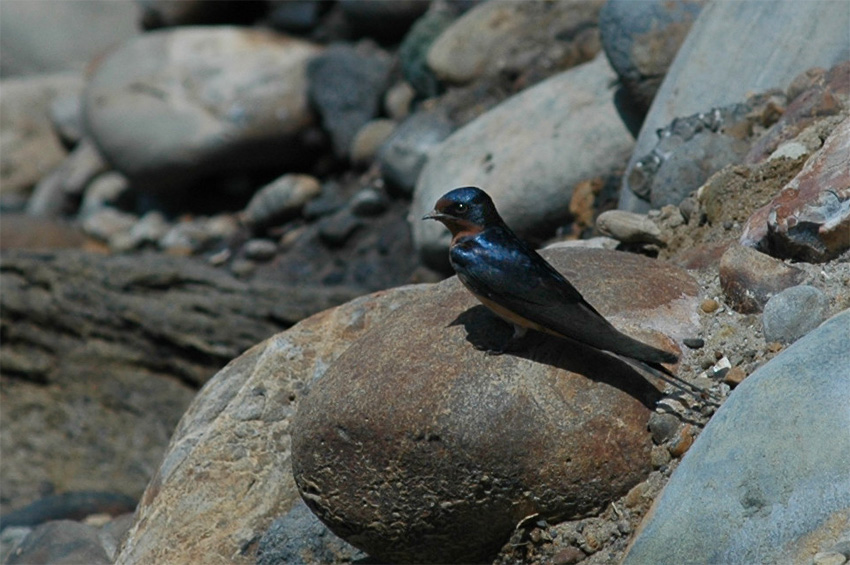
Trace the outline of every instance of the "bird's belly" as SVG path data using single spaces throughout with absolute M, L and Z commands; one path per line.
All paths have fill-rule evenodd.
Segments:
M 502 319 L 509 323 L 519 327 L 531 329 L 560 337 L 564 336 L 516 313 L 509 309 L 504 307 L 493 301 L 478 294 L 460 277 L 461 281 L 474 296 L 485 306 Z

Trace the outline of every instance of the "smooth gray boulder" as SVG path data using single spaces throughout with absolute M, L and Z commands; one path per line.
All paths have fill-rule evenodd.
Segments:
M 850 339 L 850 310 L 844 310 L 801 339 L 743 381 L 713 417 L 684 458 L 646 519 L 623 563 L 627 564 L 740 563 L 811 563 L 814 555 L 850 537 L 850 365 L 847 350 Z

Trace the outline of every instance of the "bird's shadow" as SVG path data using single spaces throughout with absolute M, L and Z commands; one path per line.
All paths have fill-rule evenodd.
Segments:
M 572 340 L 552 336 L 535 331 L 530 331 L 518 343 L 503 354 L 527 359 L 579 374 L 597 382 L 603 382 L 619 389 L 636 399 L 651 410 L 663 394 L 641 374 L 630 365 L 614 356 Z M 499 318 L 483 305 L 477 305 L 463 312 L 448 325 L 453 326 L 462 325 L 467 333 L 466 340 L 477 349 L 485 351 L 499 349 L 511 338 L 513 331 L 512 326 Z

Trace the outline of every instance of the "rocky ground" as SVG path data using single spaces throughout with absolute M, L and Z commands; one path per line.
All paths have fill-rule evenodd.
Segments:
M 0 563 L 388 562 L 601 563 L 768 561 L 840 565 L 850 558 L 850 490 L 842 402 L 850 402 L 844 350 L 850 305 L 850 45 L 846 40 L 846 3 L 779 3 L 579 1 L 186 2 L 67 3 L 50 15 L 25 2 L 0 3 L 0 126 L 0 314 Z M 675 374 L 704 393 L 690 394 L 584 349 L 533 339 L 522 354 L 490 357 L 475 348 L 510 333 L 449 276 L 446 229 L 420 219 L 444 192 L 459 185 L 479 185 L 490 193 L 508 224 L 543 252 L 617 326 L 682 355 Z M 24 40 L 43 35 L 48 24 L 65 46 Z

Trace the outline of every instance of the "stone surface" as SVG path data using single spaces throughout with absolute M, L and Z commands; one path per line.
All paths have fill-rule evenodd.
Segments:
M 59 94 L 51 103 L 49 113 L 52 125 L 63 144 L 67 147 L 73 147 L 82 140 L 84 134 L 82 120 L 82 91 Z
M 198 387 L 229 361 L 250 346 L 316 312 L 350 299 L 358 294 L 345 286 L 332 289 L 305 287 L 295 288 L 275 282 L 241 282 L 198 261 L 153 254 L 131 257 L 98 255 L 76 251 L 26 252 L 4 251 L 0 268 L 0 380 L 0 487 L 3 509 L 16 508 L 40 497 L 45 489 L 61 492 L 76 490 L 107 490 L 138 498 L 155 470 L 171 433 Z
M 815 554 L 850 536 L 850 434 L 835 431 L 850 429 L 850 368 L 847 363 L 847 344 L 850 339 L 850 310 L 838 314 L 774 358 L 741 383 L 706 426 L 676 470 L 646 519 L 626 558 L 625 564 L 693 562 L 694 556 L 707 563 L 810 563 Z
M 378 149 L 386 140 L 390 136 L 397 125 L 395 121 L 387 119 L 376 119 L 370 121 L 360 128 L 353 139 L 349 153 L 352 164 L 359 166 L 366 166 L 374 160 Z
M 601 213 L 596 221 L 597 229 L 603 234 L 625 243 L 652 243 L 656 244 L 663 243 L 661 232 L 657 224 L 645 215 L 618 210 L 611 210 Z
M 626 187 L 635 194 L 648 200 L 653 208 L 660 208 L 665 205 L 678 205 L 693 192 L 700 188 L 713 174 L 728 165 L 740 163 L 744 158 L 751 145 L 750 137 L 753 131 L 767 126 L 780 115 L 785 103 L 784 96 L 778 92 L 752 96 L 744 103 L 707 109 L 700 113 L 675 119 L 668 125 L 656 132 L 657 143 L 649 153 L 633 164 L 626 176 Z
M 139 33 L 137 6 L 133 3 L 115 2 L 111 0 L 88 0 L 84 2 L 45 3 L 41 2 L 1 2 L 0 7 L 0 75 L 6 77 L 59 72 L 71 70 L 83 72 L 88 64 L 111 47 L 131 38 Z
M 293 1 L 289 0 L 272 0 L 269 4 L 269 11 L 267 19 L 269 25 L 276 29 L 292 33 L 304 33 L 314 29 L 319 22 L 324 8 L 323 3 L 310 0 Z
M 90 182 L 83 195 L 77 213 L 77 218 L 84 221 L 87 217 L 108 207 L 115 207 L 122 208 L 121 204 L 126 203 L 133 198 L 128 179 L 116 171 L 110 171 L 98 176 Z
M 427 63 L 427 55 L 430 48 L 444 30 L 448 28 L 456 18 L 455 5 L 445 3 L 435 2 L 427 12 L 417 20 L 406 35 L 398 51 L 404 78 L 411 86 L 418 97 L 429 98 L 437 95 L 442 91 L 442 86 Z
M 244 220 L 251 227 L 257 229 L 263 229 L 297 216 L 308 202 L 321 194 L 321 186 L 317 178 L 307 175 L 286 174 L 260 189 L 251 199 L 244 211 Z
M 298 565 L 311 565 L 317 563 L 333 563 L 353 561 L 367 557 L 364 553 L 356 549 L 333 534 L 309 509 L 302 501 L 298 501 L 287 514 L 275 520 L 260 540 L 257 555 L 257 565 L 277 565 L 281 564 Z
M 523 518 L 539 513 L 540 519 L 557 520 L 593 512 L 624 493 L 649 472 L 651 440 L 646 427 L 656 390 L 643 378 L 605 354 L 539 335 L 520 353 L 488 356 L 475 346 L 495 346 L 510 335 L 510 328 L 478 304 L 455 277 L 423 290 L 419 297 L 359 339 L 332 365 L 299 406 L 292 437 L 293 470 L 304 500 L 337 535 L 379 559 L 394 562 L 476 562 L 492 557 Z M 559 249 L 543 251 L 558 268 L 569 268 L 571 279 L 604 314 L 624 328 L 664 329 L 677 340 L 693 330 L 697 290 L 693 280 L 681 270 L 638 256 L 601 250 Z M 661 346 L 668 339 L 648 331 L 641 336 Z M 638 296 L 628 305 L 619 299 L 627 289 Z M 591 283 L 605 279 L 604 287 Z
M 18 193 L 26 195 L 39 179 L 61 163 L 66 153 L 49 119 L 49 109 L 52 101 L 63 94 L 79 92 L 84 86 L 83 77 L 77 73 L 61 73 L 31 78 L 3 79 L 1 83 L 3 94 L 0 104 L 0 170 L 0 194 Z
M 34 527 L 50 521 L 63 520 L 82 520 L 92 515 L 102 515 L 113 516 L 132 512 L 135 508 L 137 500 L 126 495 L 107 492 L 93 491 L 75 491 L 52 495 L 41 498 L 22 508 L 3 514 L 0 518 L 0 530 L 10 527 Z
M 629 100 L 642 113 L 646 112 L 679 47 L 687 34 L 706 0 L 645 0 L 638 2 L 627 0 L 610 0 L 603 5 L 599 15 L 599 25 L 602 43 L 606 55 L 629 93 Z
M 25 527 L 9 527 L 0 531 L 0 562 L 7 563 L 9 557 L 20 544 L 29 534 L 33 528 Z
M 60 220 L 44 218 L 36 218 L 23 214 L 3 214 L 0 223 L 0 250 L 22 249 L 39 250 L 70 248 L 82 248 L 85 242 L 85 238 L 80 228 Z
M 98 152 L 94 145 L 86 140 L 77 145 L 67 158 L 55 169 L 37 183 L 27 204 L 26 212 L 32 216 L 53 217 L 59 217 L 70 215 L 75 209 L 80 201 L 87 186 L 94 178 L 107 170 L 107 165 Z
M 772 296 L 787 288 L 801 283 L 804 273 L 798 269 L 757 251 L 738 245 L 732 245 L 721 256 L 719 269 L 720 283 L 728 302 L 732 308 L 741 313 L 753 313 L 762 311 L 765 304 Z
M 108 565 L 112 563 L 100 541 L 97 528 L 71 520 L 59 520 L 46 523 L 34 529 L 21 543 L 10 556 L 6 563 L 10 565 L 28 565 L 36 563 L 47 563 L 59 565 L 70 565 L 84 563 L 88 565 Z
M 389 118 L 395 121 L 402 121 L 410 115 L 411 107 L 416 93 L 410 84 L 404 81 L 400 81 L 389 88 L 386 93 L 384 99 L 384 108 Z
M 773 158 L 781 145 L 795 139 L 806 148 L 806 153 L 811 153 L 821 146 L 825 137 L 819 126 L 814 128 L 811 135 L 802 135 L 804 131 L 821 122 L 836 123 L 842 121 L 841 113 L 850 107 L 850 60 L 838 64 L 828 70 L 817 67 L 807 70 L 796 77 L 787 88 L 789 103 L 779 120 L 755 142 L 746 156 L 745 163 L 757 163 L 769 156 Z
M 427 62 L 438 78 L 451 83 L 467 83 L 488 73 L 509 72 L 522 72 L 532 59 L 557 52 L 553 59 L 568 59 L 570 62 L 558 61 L 554 65 L 566 68 L 592 58 L 597 51 L 591 50 L 575 58 L 566 45 L 581 33 L 596 34 L 595 26 L 602 0 L 571 0 L 551 3 L 496 0 L 478 4 L 457 20 L 434 41 L 427 54 Z
M 641 129 L 627 173 L 656 143 L 656 131 L 670 123 L 676 117 L 686 116 L 712 108 L 741 102 L 751 93 L 786 87 L 799 73 L 816 66 L 828 67 L 850 58 L 850 45 L 847 41 L 846 23 L 850 17 L 850 5 L 840 0 L 826 0 L 815 3 L 783 0 L 769 3 L 753 2 L 711 2 L 706 4 L 681 47 L 660 88 Z M 625 181 L 620 196 L 619 208 L 640 212 L 646 211 L 650 205 L 627 189 Z M 809 38 L 801 43 L 800 37 Z
M 430 155 L 455 129 L 454 123 L 439 112 L 422 111 L 414 114 L 399 125 L 379 149 L 377 157 L 383 178 L 393 187 L 408 195 L 412 194 L 420 174 Z
M 756 211 L 747 222 L 740 240 L 742 244 L 757 248 L 777 257 L 816 262 L 822 262 L 833 258 L 850 249 L 850 169 L 847 165 L 847 156 L 850 152 L 850 117 L 837 126 L 818 153 L 809 158 L 800 173 L 768 204 Z
M 579 181 L 611 174 L 624 164 L 634 142 L 618 115 L 612 101 L 612 85 L 615 76 L 604 56 L 598 56 L 594 61 L 563 72 L 507 100 L 454 133 L 432 153 L 418 180 L 411 206 L 411 225 L 415 245 L 426 264 L 443 269 L 447 268 L 448 231 L 436 222 L 424 222 L 419 220 L 445 192 L 460 186 L 479 186 L 489 193 L 505 221 L 521 235 L 527 237 L 535 232 L 551 229 L 566 219 L 573 188 Z
M 376 49 L 358 49 L 354 47 L 341 45 L 331 47 L 311 60 L 307 69 L 309 84 L 309 97 L 321 116 L 323 126 L 330 134 L 337 157 L 347 157 L 357 132 L 379 113 L 384 92 L 389 85 L 390 58 L 384 53 Z
M 218 27 L 189 27 L 148 33 L 124 45 L 101 62 L 95 70 L 87 89 L 85 101 L 85 126 L 107 161 L 146 191 L 164 190 L 202 178 L 233 171 L 259 169 L 280 170 L 283 161 L 299 162 L 304 156 L 298 134 L 314 120 L 307 99 L 306 63 L 321 50 L 312 44 L 265 31 L 222 26 Z
M 407 219 L 409 202 L 401 199 L 385 199 L 385 212 L 375 215 L 366 214 L 368 207 L 361 207 L 355 200 L 355 195 L 332 188 L 335 183 L 325 183 L 323 194 L 305 207 L 303 214 L 313 220 L 302 228 L 296 228 L 284 235 L 285 252 L 277 255 L 273 261 L 258 267 L 255 276 L 273 285 L 285 284 L 310 287 L 319 286 L 359 288 L 364 293 L 406 284 L 419 265 L 418 258 L 412 247 Z
M 792 343 L 820 325 L 827 316 L 829 307 L 829 299 L 822 291 L 815 287 L 807 285 L 801 285 L 786 289 L 772 297 L 765 305 L 762 317 L 766 342 Z
M 118 564 L 144 563 L 254 563 L 258 541 L 271 523 L 297 503 L 298 497 L 290 466 L 290 431 L 292 415 L 311 385 L 351 343 L 421 292 L 410 287 L 370 295 L 318 314 L 252 348 L 225 367 L 198 393 L 177 427 L 161 465 L 142 498 L 135 521 L 117 559 Z

